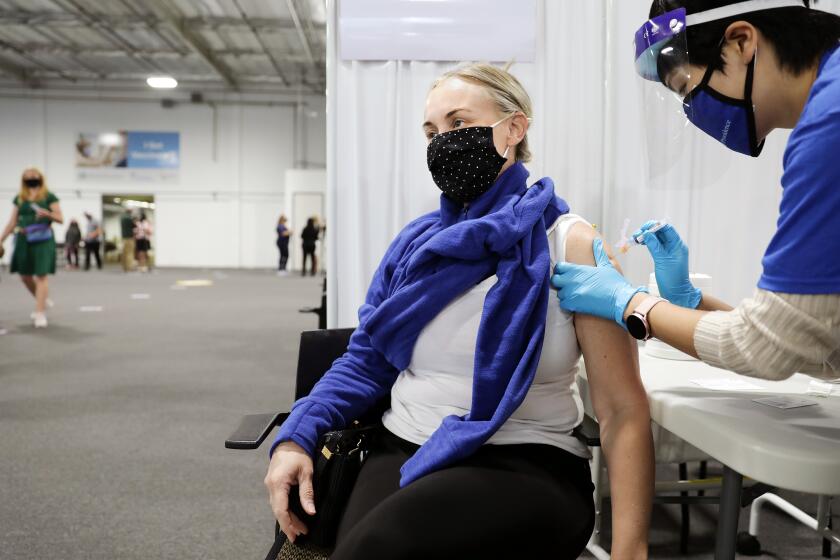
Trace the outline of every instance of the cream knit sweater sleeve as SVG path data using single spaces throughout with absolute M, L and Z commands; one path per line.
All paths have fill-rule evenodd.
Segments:
M 753 297 L 744 301 L 732 311 L 707 313 L 698 323 L 694 335 L 695 348 L 700 358 L 711 365 L 750 376 L 775 380 L 784 379 L 798 372 L 826 379 L 840 378 L 840 294 L 810 295 L 780 293 L 757 289 Z

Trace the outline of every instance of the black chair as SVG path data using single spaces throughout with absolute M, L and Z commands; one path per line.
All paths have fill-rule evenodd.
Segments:
M 306 307 L 299 310 L 300 313 L 315 313 L 318 317 L 318 329 L 326 329 L 327 319 L 327 280 L 325 276 L 323 282 L 320 306 L 316 308 L 314 307 Z
M 324 329 L 301 332 L 295 387 L 295 401 L 309 394 L 316 383 L 329 369 L 334 361 L 345 352 L 354 329 Z M 243 417 L 238 428 L 225 442 L 225 447 L 229 449 L 257 449 L 275 427 L 281 424 L 288 416 L 288 412 L 277 412 L 273 413 L 256 414 Z
M 296 378 L 295 401 L 309 394 L 315 384 L 329 369 L 334 361 L 345 353 L 354 329 L 326 329 L 301 332 Z M 275 412 L 244 416 L 238 428 L 225 442 L 225 447 L 229 449 L 257 449 L 270 434 L 275 427 L 281 424 L 289 416 L 288 412 Z M 265 559 L 296 560 L 322 560 L 328 558 L 328 554 L 319 550 L 287 543 L 279 550 L 273 548 Z M 583 422 L 573 430 L 575 436 L 588 446 L 600 446 L 599 426 L 595 420 L 585 415 Z M 387 396 L 368 413 L 369 418 L 378 417 L 390 407 L 390 400 Z M 275 536 L 280 528 L 275 523 Z

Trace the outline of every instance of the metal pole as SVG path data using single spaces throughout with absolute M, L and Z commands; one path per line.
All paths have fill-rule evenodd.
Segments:
M 739 516 L 741 504 L 741 495 L 743 480 L 742 475 L 727 466 L 724 466 L 723 483 L 720 498 L 716 543 L 715 560 L 734 560 L 735 556 Z
M 336 170 L 337 154 L 337 143 L 336 139 L 337 125 L 336 113 L 337 109 L 336 93 L 338 60 L 337 59 L 337 0 L 327 0 L 327 32 L 326 65 L 327 85 L 326 92 L 327 150 L 326 221 L 328 226 L 326 240 L 330 251 L 329 256 L 330 260 L 326 268 L 329 272 L 327 278 L 327 328 L 335 328 L 338 324 L 338 309 L 337 252 L 336 236 L 337 226 L 337 210 L 335 205 L 337 177 Z

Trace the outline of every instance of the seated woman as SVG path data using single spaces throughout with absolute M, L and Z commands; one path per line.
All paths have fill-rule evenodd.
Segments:
M 594 229 L 557 197 L 551 179 L 544 178 L 528 188 L 524 162 L 531 158 L 526 139 L 532 112 L 529 96 L 512 74 L 489 65 L 473 64 L 442 75 L 427 96 L 424 129 L 428 139 L 427 164 L 442 194 L 440 210 L 414 220 L 395 238 L 374 277 L 348 349 L 306 398 L 299 400 L 278 433 L 265 481 L 275 516 L 291 541 L 308 529 L 288 508 L 288 489 L 298 484 L 303 509 L 314 514 L 311 457 L 320 434 L 346 425 L 391 391 L 391 408 L 383 416 L 384 429 L 363 466 L 340 525 L 333 559 L 408 558 L 577 558 L 591 534 L 594 512 L 587 448 L 571 434 L 584 417 L 575 379 L 582 350 L 610 472 L 613 514 L 613 557 L 645 558 L 653 479 L 653 457 L 648 404 L 639 376 L 635 342 L 611 321 L 564 313 L 550 294 L 549 273 L 557 260 L 593 264 Z

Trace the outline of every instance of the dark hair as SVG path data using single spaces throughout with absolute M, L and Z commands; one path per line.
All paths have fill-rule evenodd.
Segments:
M 723 70 L 724 62 L 721 53 L 721 41 L 729 25 L 736 21 L 745 21 L 755 26 L 773 45 L 781 67 L 797 75 L 812 67 L 825 52 L 838 45 L 840 38 L 840 16 L 828 12 L 812 9 L 810 0 L 804 0 L 803 7 L 780 8 L 749 13 L 688 27 L 685 35 L 691 63 L 711 68 L 715 70 Z M 687 14 L 705 11 L 736 3 L 741 0 L 654 0 L 651 6 L 649 18 L 680 8 L 685 8 Z

